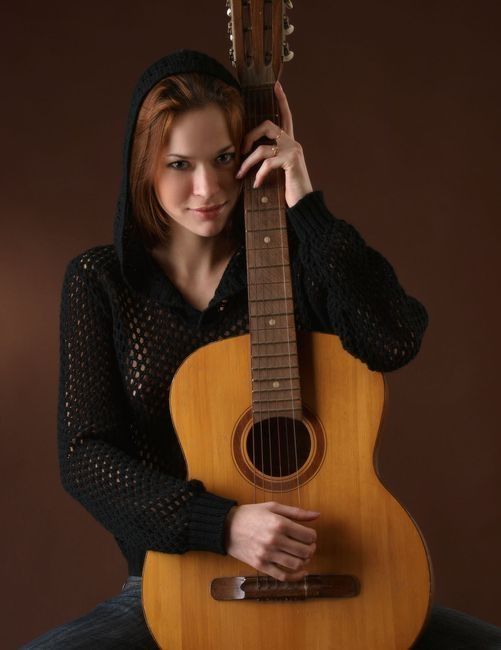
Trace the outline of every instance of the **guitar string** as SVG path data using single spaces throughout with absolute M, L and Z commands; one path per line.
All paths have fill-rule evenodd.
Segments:
M 301 506 L 301 496 L 299 476 L 298 447 L 297 446 L 296 421 L 294 403 L 292 384 L 292 372 L 290 358 L 290 341 L 289 344 L 289 373 L 291 389 L 291 395 L 293 418 L 294 449 L 295 455 L 296 479 L 297 500 L 299 508 Z M 297 345 L 297 334 L 294 310 L 293 312 L 293 322 L 296 334 L 296 348 L 297 366 L 296 370 L 300 389 L 299 394 L 302 396 L 299 367 L 299 353 Z M 283 197 L 282 193 L 278 191 L 278 201 L 280 209 L 280 214 L 285 215 L 285 206 L 280 205 Z M 304 593 L 307 594 L 307 578 L 305 574 L 303 579 Z M 274 89 L 271 90 L 272 101 L 275 111 L 276 102 Z M 292 292 L 292 270 L 289 263 L 290 275 L 290 286 Z M 284 282 L 285 287 L 285 264 L 283 266 Z M 287 228 L 286 217 L 284 216 L 285 223 L 283 227 Z M 294 300 L 292 296 L 292 303 L 294 306 Z M 282 252 L 284 249 L 282 242 Z M 281 229 L 281 238 L 283 231 Z
M 251 376 L 251 397 L 252 405 L 251 410 L 252 414 L 251 423 L 252 447 L 253 484 L 254 494 L 254 503 L 258 504 L 256 465 L 256 433 L 254 424 L 253 409 L 254 399 L 253 374 L 252 361 L 253 363 L 252 349 L 254 333 L 252 327 L 250 330 L 250 350 L 251 368 L 250 372 Z M 249 87 L 245 91 L 245 106 L 248 113 L 246 117 L 246 133 L 250 130 L 251 123 L 250 120 L 250 106 L 251 92 Z M 245 207 L 250 202 L 253 209 L 252 202 L 253 198 L 249 188 L 250 181 L 248 175 L 244 181 L 244 190 L 246 194 L 245 199 Z M 252 235 L 247 229 L 248 223 L 247 217 L 245 220 L 246 242 L 247 253 L 249 256 L 249 246 Z M 260 581 L 259 570 L 256 569 L 256 582 L 258 591 L 260 587 Z M 249 279 L 250 281 L 250 270 L 248 266 Z M 249 313 L 249 323 L 252 316 Z M 250 310 L 250 303 L 249 304 L 249 312 Z
M 296 486 L 298 502 L 300 508 L 299 474 L 295 410 L 292 383 L 291 347 L 289 326 L 287 329 L 287 347 L 289 363 L 289 377 L 292 411 L 293 416 L 292 421 L 294 448 L 296 479 Z M 287 314 L 287 286 L 285 273 L 284 242 L 284 234 L 283 230 L 286 226 L 284 208 L 282 201 L 280 184 L 276 182 L 277 199 L 276 203 L 282 223 L 279 224 L 280 229 L 283 283 L 284 314 Z M 260 116 L 272 114 L 273 121 L 279 117 L 275 101 L 274 91 L 273 86 L 264 89 L 259 96 L 262 99 L 268 100 L 264 110 L 261 111 Z M 278 437 L 279 461 L 279 470 L 280 474 L 279 483 L 283 497 L 283 490 L 281 458 L 281 451 L 280 418 L 277 414 L 276 419 L 276 430 Z M 289 425 L 288 418 L 284 418 L 284 423 L 286 435 L 286 447 L 288 453 L 290 448 L 289 441 Z M 274 466 L 272 449 L 270 445 L 270 469 Z M 277 182 L 279 178 L 279 170 L 273 170 Z M 288 458 L 288 468 L 290 471 L 290 458 Z M 263 196 L 263 190 L 260 190 L 258 195 Z M 269 431 L 269 440 L 271 443 L 271 431 Z M 268 417 L 268 427 L 272 418 Z
M 281 428 L 280 423 L 282 418 L 277 412 L 275 423 L 275 432 L 277 437 L 279 458 L 279 476 L 280 494 L 281 498 L 279 502 L 284 503 L 284 495 L 282 479 L 281 454 L 280 452 Z M 265 104 L 264 109 L 273 123 L 277 117 L 275 112 L 275 108 L 272 101 L 270 103 L 270 90 L 266 86 L 260 94 L 260 96 Z M 269 175 L 273 175 L 274 182 L 270 185 L 275 189 L 278 198 L 280 191 L 278 170 L 273 170 Z M 271 427 L 271 421 L 269 417 L 268 421 L 270 446 L 270 468 L 274 468 L 273 455 L 271 445 L 272 432 Z M 279 227 L 283 224 L 280 223 L 281 216 L 278 211 Z M 275 579 L 274 583 L 276 588 L 278 580 Z M 278 199 L 273 203 L 278 206 Z M 288 431 L 285 420 L 286 432 Z M 270 183 L 268 176 L 267 183 Z M 263 194 L 263 190 L 259 191 Z
M 292 424 L 294 444 L 295 465 L 296 477 L 297 506 L 301 508 L 301 498 L 299 476 L 298 451 L 297 444 L 296 419 L 292 382 L 292 374 L 291 353 L 290 330 L 287 326 L 287 341 L 289 361 L 289 379 L 291 396 L 292 416 Z M 284 235 L 287 231 L 287 223 L 286 219 L 285 206 L 282 202 L 284 197 L 280 185 L 277 188 L 279 212 L 283 221 L 282 227 L 280 230 L 282 258 L 282 267 L 284 290 L 284 311 L 287 311 L 286 282 L 286 271 L 284 255 L 285 254 L 284 239 Z M 276 98 L 273 85 L 270 91 L 274 115 L 278 114 Z M 289 260 L 289 274 L 290 288 L 292 293 L 292 271 L 290 268 L 290 257 Z M 296 355 L 298 362 L 297 375 L 299 380 L 299 360 L 297 346 L 297 333 L 296 335 Z M 292 320 L 294 331 L 296 331 L 294 308 L 293 307 Z M 288 422 L 286 419 L 286 429 L 288 429 Z M 292 297 L 292 303 L 294 307 L 293 295 Z M 277 174 L 281 173 L 278 169 Z M 280 120 L 280 127 L 282 125 Z
M 273 476 L 273 472 L 275 465 L 273 456 L 272 439 L 272 422 L 270 411 L 271 401 L 267 401 L 268 411 L 267 416 L 269 455 L 269 465 L 270 485 L 272 486 L 271 497 L 273 501 L 273 489 L 274 483 Z M 272 109 L 269 102 L 268 89 L 266 86 L 260 89 L 256 95 L 260 101 L 259 109 L 259 113 L 261 117 L 265 114 L 270 117 L 276 117 L 269 114 Z M 280 417 L 278 412 L 275 417 L 275 432 L 278 438 L 279 454 L 279 483 L 281 490 L 281 502 L 283 502 L 283 487 L 281 481 L 282 472 L 280 448 Z M 255 191 L 258 206 L 262 206 L 262 199 L 264 195 L 263 185 Z M 266 290 L 263 274 L 261 268 L 262 280 L 262 297 L 264 297 Z M 276 175 L 274 171 L 275 180 L 274 187 L 277 188 Z M 264 338 L 266 341 L 266 325 L 264 328 Z M 269 176 L 266 183 L 269 184 Z M 275 579 L 275 587 L 278 581 Z M 269 317 L 265 314 L 264 319 Z M 270 580 L 268 575 L 267 584 Z M 269 375 L 268 371 L 265 375 Z M 269 380 L 267 376 L 267 384 Z M 263 309 L 263 312 L 267 310 Z
M 266 87 L 253 93 L 254 105 L 260 100 L 260 110 L 259 114 L 261 118 L 265 115 L 272 118 L 273 123 L 278 118 L 275 101 L 273 87 Z M 292 393 L 292 383 L 290 333 L 287 326 L 287 347 L 289 362 L 289 379 L 293 420 L 293 432 L 295 464 L 298 495 L 298 505 L 300 505 L 298 463 L 297 442 L 294 401 Z M 281 261 L 283 280 L 283 286 L 284 314 L 287 315 L 287 287 L 285 275 L 284 242 L 283 230 L 284 226 L 284 215 L 279 211 L 279 225 L 281 244 L 280 253 L 282 257 Z M 277 437 L 279 460 L 279 483 L 282 498 L 280 502 L 284 502 L 283 493 L 281 454 L 281 437 L 280 415 L 275 415 L 275 432 Z M 272 433 L 269 400 L 267 423 L 269 428 L 268 433 L 269 459 L 269 474 L 271 478 L 271 483 L 273 487 L 273 471 L 274 463 L 272 443 Z M 279 210 L 283 210 L 281 198 L 281 188 L 279 182 L 279 170 L 275 170 L 271 173 L 276 177 L 274 186 L 277 194 L 275 204 Z M 284 418 L 284 422 L 286 437 L 286 446 L 289 463 L 288 468 L 290 472 L 289 441 L 289 425 L 288 418 Z M 264 194 L 263 184 L 261 188 L 253 192 L 260 208 Z M 261 280 L 260 286 L 255 282 L 256 291 L 263 299 L 265 291 L 265 282 Z M 261 328 L 264 333 L 262 337 L 266 338 L 267 327 L 262 328 L 257 327 L 257 334 L 261 340 Z M 267 501 L 265 485 L 263 482 L 263 499 Z M 263 426 L 262 419 L 260 423 L 261 433 Z M 263 441 L 261 436 L 261 449 L 263 449 Z M 258 271 L 255 265 L 255 278 Z M 264 462 L 261 466 L 264 474 Z M 257 122 L 256 115 L 253 123 Z M 273 490 L 271 496 L 273 499 Z
M 270 403 L 267 401 L 267 408 L 266 419 L 260 418 L 262 464 L 261 462 L 263 502 L 273 499 L 273 479 L 271 478 L 270 484 L 272 489 L 269 496 L 267 495 L 266 482 L 266 476 L 272 476 L 271 432 L 270 429 Z M 260 87 L 253 89 L 253 105 L 254 109 L 253 120 L 254 127 L 258 124 L 257 115 L 261 116 L 263 95 L 263 89 Z M 256 291 L 256 295 L 261 302 L 264 297 L 264 282 L 259 283 L 259 273 L 258 266 L 254 259 L 254 274 Z M 254 213 L 259 221 L 260 215 L 259 210 L 261 206 L 260 191 L 256 189 L 252 189 L 253 207 L 258 210 Z M 267 473 L 264 461 L 264 442 L 266 438 L 266 424 L 268 436 L 269 469 Z M 256 316 L 255 322 L 258 340 L 262 344 L 266 339 L 266 335 L 259 326 L 259 316 Z M 259 357 L 259 376 L 263 369 L 261 366 L 261 357 Z M 270 581 L 268 574 L 264 577 L 267 585 Z M 260 407 L 260 412 L 262 415 L 262 401 Z M 257 346 L 261 350 L 261 344 Z
M 256 112 L 257 100 L 261 99 L 260 112 L 261 117 L 267 108 L 266 114 L 273 113 L 273 118 L 278 118 L 273 87 L 270 90 L 265 88 L 264 92 L 248 91 L 252 98 L 253 118 L 253 125 L 256 125 Z M 292 420 L 296 477 L 296 485 L 298 504 L 300 508 L 299 471 L 294 399 L 293 394 L 290 331 L 287 326 L 287 346 L 289 361 L 289 376 L 292 410 L 293 416 Z M 272 487 L 271 494 L 273 498 L 273 469 L 275 465 L 273 455 L 270 409 L 271 400 L 267 401 L 268 409 L 267 413 L 269 458 L 268 466 Z M 287 317 L 287 287 L 285 271 L 284 242 L 283 223 L 279 223 L 280 228 L 283 284 L 284 313 Z M 264 478 L 265 473 L 263 427 L 263 419 L 260 419 L 259 425 L 261 448 L 261 464 L 263 501 L 266 501 L 266 484 Z M 276 415 L 276 425 L 279 471 L 279 484 L 283 495 L 281 447 L 280 416 Z M 255 214 L 259 215 L 261 199 L 264 195 L 262 187 L 251 191 L 251 205 Z M 258 284 L 257 265 L 253 264 L 255 294 L 259 301 L 259 293 L 263 299 L 266 284 L 263 280 Z M 277 195 L 277 202 L 280 218 L 284 219 L 282 213 L 284 209 L 282 200 L 280 183 L 275 184 Z M 253 429 L 254 493 L 257 502 L 256 460 L 254 426 Z M 288 418 L 284 418 L 285 422 L 286 442 L 288 461 L 288 470 L 290 471 Z M 259 348 L 261 341 L 260 331 L 266 332 L 267 328 L 252 328 L 256 334 L 256 338 Z M 279 170 L 273 170 L 276 180 L 279 181 Z M 262 371 L 260 357 L 258 357 L 258 372 Z M 259 321 L 260 316 L 256 313 L 255 320 Z M 271 110 L 269 106 L 270 102 L 265 101 L 271 97 Z M 268 106 L 262 106 L 263 99 Z M 258 573 L 258 589 L 259 587 L 259 571 Z M 252 103 L 247 101 L 248 107 Z M 264 94 L 269 91 L 268 97 Z M 258 290 L 262 287 L 263 291 Z
M 263 419 L 262 402 L 260 402 L 259 421 L 258 425 L 253 425 L 253 439 L 255 442 L 256 434 L 256 429 L 258 426 L 260 439 L 261 471 L 261 480 L 262 502 L 266 502 L 266 488 L 265 477 L 267 474 L 264 459 L 265 451 L 264 436 L 263 427 L 264 429 Z M 251 107 L 249 120 L 253 129 L 257 124 L 257 100 L 263 93 L 254 88 L 249 90 L 249 98 L 248 105 L 250 109 Z M 259 192 L 250 187 L 250 202 L 252 209 L 252 217 L 254 226 L 260 215 L 259 208 Z M 262 298 L 260 288 L 258 281 L 258 270 L 255 258 L 251 268 L 253 275 L 253 285 L 256 299 L 257 311 L 259 313 L 259 305 Z M 253 326 L 252 331 L 255 336 L 258 350 L 261 349 L 262 338 L 259 323 L 260 316 L 257 314 L 252 316 Z M 257 373 L 260 381 L 262 368 L 261 363 L 261 356 L 257 356 Z M 267 422 L 269 427 L 270 406 L 268 402 Z M 254 452 L 254 478 L 256 475 L 256 456 Z M 257 588 L 260 589 L 260 583 L 259 572 L 257 572 Z M 269 460 L 270 464 L 272 460 L 271 453 L 271 449 L 269 449 Z M 248 238 L 253 240 L 256 236 L 254 233 Z M 268 434 L 268 443 L 271 444 L 271 438 Z M 267 583 L 270 577 L 265 576 Z M 252 250 L 256 251 L 254 245 Z M 271 466 L 269 473 L 271 475 Z M 255 477 L 255 486 L 257 482 Z

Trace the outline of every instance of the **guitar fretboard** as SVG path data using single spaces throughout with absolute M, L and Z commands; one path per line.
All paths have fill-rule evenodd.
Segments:
M 298 364 L 293 297 L 290 269 L 288 239 L 285 212 L 284 183 L 282 170 L 271 171 L 259 188 L 253 189 L 254 173 L 247 174 L 244 188 L 249 313 L 250 325 L 253 417 L 255 423 L 272 416 L 279 416 L 301 419 L 301 391 Z M 247 111 L 247 132 L 266 118 L 278 123 L 273 95 L 273 86 L 266 86 L 246 89 L 244 93 Z

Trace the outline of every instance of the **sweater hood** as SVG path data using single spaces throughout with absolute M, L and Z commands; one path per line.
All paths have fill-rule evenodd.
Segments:
M 240 87 L 235 77 L 219 62 L 205 54 L 196 51 L 183 49 L 174 52 L 156 61 L 143 72 L 134 89 L 130 106 L 126 128 L 123 155 L 123 165 L 121 182 L 114 225 L 114 246 L 119 262 L 122 275 L 127 284 L 137 291 L 144 293 L 161 300 L 164 293 L 161 289 L 158 275 L 155 271 L 155 266 L 143 243 L 133 212 L 129 178 L 133 137 L 140 108 L 147 94 L 160 80 L 170 75 L 193 72 L 208 74 L 216 77 L 241 91 Z M 240 201 L 236 209 L 241 208 Z

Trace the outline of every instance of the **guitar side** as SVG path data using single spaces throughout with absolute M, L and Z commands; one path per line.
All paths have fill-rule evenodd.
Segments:
M 274 500 L 322 512 L 314 526 L 318 533 L 317 551 L 308 567 L 311 574 L 350 574 L 360 582 L 360 594 L 349 598 L 323 598 L 300 601 L 217 601 L 209 594 L 212 580 L 218 577 L 255 575 L 257 571 L 231 557 L 195 551 L 181 555 L 148 552 L 143 572 L 143 604 L 148 624 L 159 646 L 171 650 L 195 650 L 202 647 L 217 650 L 299 650 L 305 648 L 356 650 L 404 650 L 411 647 L 428 615 L 431 586 L 431 569 L 424 542 L 413 520 L 381 483 L 374 467 L 374 453 L 384 407 L 385 387 L 382 373 L 373 372 L 343 349 L 337 336 L 318 333 L 297 333 L 303 404 L 325 435 L 325 444 L 317 455 L 317 469 L 297 488 L 258 492 L 240 469 L 234 454 L 237 425 L 251 406 L 250 335 L 231 338 L 202 347 L 184 361 L 172 382 L 170 400 L 172 417 L 187 463 L 189 475 L 202 481 L 208 491 L 236 499 L 240 504 Z

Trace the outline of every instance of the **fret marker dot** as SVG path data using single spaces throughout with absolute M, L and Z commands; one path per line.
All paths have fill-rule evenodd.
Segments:
M 273 385 L 273 388 L 278 388 L 280 384 L 279 383 L 278 381 L 274 381 L 272 385 Z
M 269 200 L 268 197 L 264 196 L 261 197 L 261 202 L 265 204 L 268 203 Z
M 277 324 L 276 323 L 275 319 L 271 319 L 267 322 L 269 322 L 269 325 L 273 326 L 273 325 Z
M 264 241 L 266 244 L 270 243 L 271 239 L 269 236 L 265 236 L 267 237 L 264 237 Z

